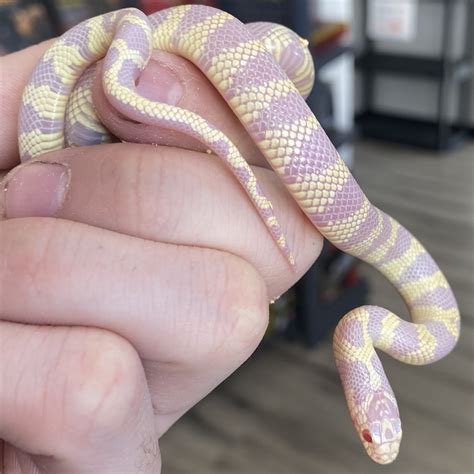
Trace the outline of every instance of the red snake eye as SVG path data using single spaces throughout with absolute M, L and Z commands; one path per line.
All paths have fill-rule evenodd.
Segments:
M 363 429 L 362 435 L 364 440 L 369 443 L 372 443 L 372 437 L 369 431 L 370 430 L 365 429 L 364 431 Z

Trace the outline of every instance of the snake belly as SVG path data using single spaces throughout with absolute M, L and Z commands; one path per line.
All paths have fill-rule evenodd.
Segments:
M 410 322 L 381 307 L 365 306 L 352 310 L 338 324 L 334 337 L 334 352 L 350 414 L 359 437 L 370 457 L 378 463 L 390 463 L 397 456 L 402 434 L 399 413 L 395 397 L 376 353 L 377 348 L 408 364 L 421 365 L 436 361 L 451 351 L 459 338 L 460 318 L 455 298 L 445 277 L 423 246 L 397 221 L 372 205 L 362 191 L 302 97 L 312 88 L 312 62 L 304 41 L 283 27 L 265 24 L 246 26 L 227 13 L 205 6 L 185 6 L 168 9 L 148 17 L 136 9 L 121 10 L 87 20 L 67 32 L 54 43 L 41 59 L 24 91 L 19 119 L 19 149 L 23 160 L 73 144 L 102 143 L 108 141 L 107 132 L 90 105 L 91 66 L 102 58 L 102 86 L 109 102 L 121 114 L 131 120 L 180 132 L 197 139 L 224 161 L 246 191 L 275 241 L 293 266 L 294 259 L 270 202 L 263 193 L 255 176 L 236 146 L 215 126 L 196 114 L 178 107 L 151 101 L 137 94 L 135 83 L 154 49 L 163 50 L 186 58 L 199 68 L 222 95 L 300 207 L 318 230 L 338 248 L 374 266 L 396 287 L 408 307 Z

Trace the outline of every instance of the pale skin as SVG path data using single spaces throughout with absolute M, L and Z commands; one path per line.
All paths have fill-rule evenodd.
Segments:
M 15 124 L 22 91 L 34 64 L 47 47 L 47 42 L 0 59 L 0 169 L 10 173 L 4 178 L 0 200 L 0 439 L 4 439 L 0 462 L 4 473 L 158 472 L 162 466 L 158 439 L 187 411 L 241 365 L 250 356 L 264 335 L 268 318 L 268 302 L 292 286 L 319 255 L 323 239 L 292 200 L 223 101 L 200 73 L 178 58 L 162 55 L 159 63 L 182 81 L 180 106 L 194 110 L 215 123 L 240 147 L 271 199 L 296 258 L 297 270 L 293 273 L 240 186 L 217 158 L 201 152 L 134 144 L 118 144 L 54 152 L 36 159 L 39 163 L 19 166 Z M 66 183 L 64 203 L 51 196 L 57 169 L 63 170 Z

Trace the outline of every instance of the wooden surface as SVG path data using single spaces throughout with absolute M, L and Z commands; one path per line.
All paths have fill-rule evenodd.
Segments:
M 376 466 L 366 457 L 357 439 L 348 415 L 332 357 L 330 336 L 313 351 L 279 341 L 266 344 L 243 367 L 174 426 L 162 441 L 165 473 L 301 474 L 306 473 L 425 473 L 466 474 L 474 472 L 474 348 L 474 143 L 460 151 L 443 156 L 393 145 L 365 142 L 356 146 L 357 178 L 371 200 L 411 230 L 434 256 L 452 285 L 459 302 L 463 319 L 462 335 L 458 346 L 449 357 L 431 366 L 413 367 L 399 363 L 385 356 L 382 361 L 398 398 L 404 430 L 401 452 L 397 461 L 389 467 Z M 371 301 L 406 315 L 403 304 L 394 290 L 380 274 L 364 265 L 362 271 L 369 279 L 372 290 Z

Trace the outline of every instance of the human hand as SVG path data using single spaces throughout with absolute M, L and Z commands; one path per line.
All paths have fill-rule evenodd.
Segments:
M 4 217 L 0 222 L 0 438 L 6 441 L 3 461 L 5 473 L 157 472 L 161 464 L 158 440 L 175 421 L 245 361 L 261 340 L 267 325 L 268 301 L 288 289 L 309 267 L 321 250 L 322 238 L 298 208 L 272 171 L 268 170 L 260 154 L 226 105 L 200 73 L 182 59 L 162 54 L 156 77 L 170 68 L 183 82 L 180 106 L 194 110 L 220 126 L 238 146 L 252 165 L 275 209 L 297 260 L 297 271 L 292 272 L 241 187 L 217 158 L 200 152 L 135 144 L 118 144 L 62 150 L 48 154 L 18 168 L 16 124 L 21 92 L 33 67 L 47 46 L 43 44 L 0 59 L 0 115 L 7 118 L 0 130 L 0 169 L 14 168 L 3 182 L 8 191 L 0 196 L 0 208 Z

